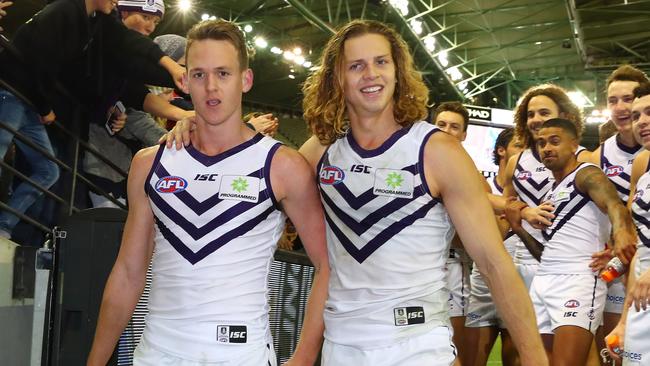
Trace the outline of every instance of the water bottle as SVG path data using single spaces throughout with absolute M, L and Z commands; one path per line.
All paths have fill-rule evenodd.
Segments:
M 607 345 L 612 351 L 618 355 L 620 356 L 623 351 L 620 346 L 620 340 L 618 336 L 616 335 L 610 335 L 604 338 Z
M 627 268 L 621 261 L 618 257 L 613 257 L 608 263 L 604 271 L 600 275 L 602 279 L 606 282 L 610 282 L 620 276 L 626 272 Z

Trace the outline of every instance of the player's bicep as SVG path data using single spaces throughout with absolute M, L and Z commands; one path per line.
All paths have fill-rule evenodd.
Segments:
M 153 215 L 148 198 L 144 192 L 145 181 L 151 167 L 153 159 L 151 150 L 147 149 L 140 152 L 133 158 L 127 185 L 129 201 L 129 209 L 116 266 L 121 266 L 127 273 L 129 277 L 144 279 L 144 275 L 149 263 L 153 249 L 153 234 L 154 222 Z
M 613 204 L 618 203 L 620 199 L 614 186 L 604 173 L 599 168 L 591 166 L 579 171 L 576 175 L 576 184 L 578 189 L 588 195 L 594 203 L 598 206 L 600 210 L 606 213 L 609 206 Z
M 277 188 L 280 204 L 287 215 L 294 225 L 311 261 L 317 268 L 327 264 L 327 252 L 325 236 L 325 221 L 319 193 L 312 170 L 306 160 L 294 151 L 283 151 L 281 156 L 274 157 L 271 172 L 275 194 Z

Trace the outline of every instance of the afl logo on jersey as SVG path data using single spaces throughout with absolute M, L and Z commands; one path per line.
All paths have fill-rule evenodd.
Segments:
M 160 193 L 175 193 L 183 191 L 187 188 L 188 183 L 184 178 L 176 176 L 167 176 L 159 179 L 155 186 L 155 190 Z
M 337 167 L 333 166 L 324 166 L 320 172 L 320 184 L 331 185 L 337 184 L 343 181 L 345 177 L 343 170 Z
M 608 177 L 612 177 L 617 176 L 623 172 L 623 167 L 619 165 L 608 166 L 605 172 Z
M 529 171 L 523 171 L 519 173 L 518 173 L 516 177 L 519 180 L 526 180 L 532 177 L 532 173 Z
M 569 300 L 563 305 L 567 308 L 575 308 L 580 306 L 580 305 L 579 301 L 575 300 Z
M 635 193 L 633 200 L 634 201 L 641 199 L 642 195 L 643 197 L 644 191 L 645 190 L 637 190 Z

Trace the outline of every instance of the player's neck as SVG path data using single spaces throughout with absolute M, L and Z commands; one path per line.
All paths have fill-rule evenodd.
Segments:
M 350 122 L 351 132 L 356 142 L 363 148 L 367 150 L 375 149 L 383 144 L 392 134 L 403 127 L 395 121 L 391 111 L 390 113 L 383 112 L 382 114 L 363 116 L 350 114 Z
M 243 143 L 254 136 L 255 132 L 246 127 L 241 118 L 235 118 L 216 125 L 206 123 L 198 114 L 196 118 L 197 127 L 192 136 L 192 144 L 197 150 L 206 155 L 211 156 L 215 156 Z
M 496 181 L 499 186 L 502 187 L 504 186 L 506 177 L 506 167 L 507 163 L 505 158 L 504 158 L 500 160 L 499 166 L 496 177 Z
M 576 159 L 572 159 L 570 162 L 561 169 L 557 171 L 552 171 L 552 173 L 555 179 L 555 181 L 559 183 L 561 181 L 568 175 L 576 169 L 580 163 Z
M 629 130 L 619 131 L 616 138 L 622 144 L 627 147 L 634 147 L 638 145 L 633 132 L 630 128 Z

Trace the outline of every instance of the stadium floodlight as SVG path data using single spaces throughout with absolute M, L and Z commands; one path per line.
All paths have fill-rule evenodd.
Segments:
M 178 8 L 183 12 L 186 12 L 192 9 L 192 4 L 191 0 L 179 0 L 177 4 Z
M 255 37 L 254 42 L 256 46 L 263 49 L 267 47 L 268 46 L 268 42 L 262 37 Z
M 244 27 L 244 31 L 247 33 L 249 33 L 253 31 L 253 29 L 252 25 L 248 24 L 247 23 Z
M 420 35 L 423 31 L 423 29 L 422 22 L 416 19 L 413 19 L 410 21 L 410 25 L 413 31 L 418 35 Z
M 440 63 L 443 67 L 447 67 L 449 64 L 448 57 L 448 53 L 445 49 L 438 54 L 438 59 Z

